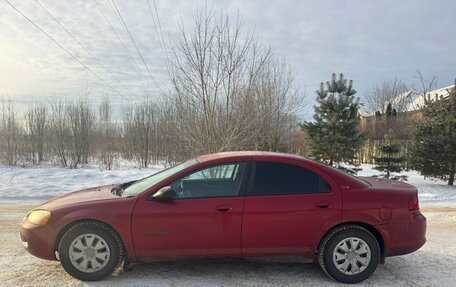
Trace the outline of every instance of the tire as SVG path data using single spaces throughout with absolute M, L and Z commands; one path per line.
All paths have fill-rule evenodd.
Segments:
M 375 271 L 380 260 L 381 253 L 379 244 L 376 239 L 369 231 L 362 227 L 355 225 L 345 225 L 335 229 L 325 236 L 318 250 L 318 261 L 321 267 L 326 274 L 333 279 L 340 282 L 351 284 L 360 282 L 368 278 Z
M 77 279 L 84 281 L 95 281 L 103 279 L 110 275 L 120 264 L 124 257 L 124 250 L 122 242 L 117 233 L 107 226 L 101 223 L 92 221 L 85 221 L 76 224 L 67 230 L 59 243 L 58 250 L 61 264 L 67 273 Z

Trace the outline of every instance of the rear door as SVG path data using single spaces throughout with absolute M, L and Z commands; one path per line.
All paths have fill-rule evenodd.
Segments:
M 329 228 L 341 221 L 341 210 L 342 206 L 338 187 L 332 179 L 322 171 L 300 162 L 290 162 L 286 163 L 270 161 L 258 161 L 252 164 L 252 170 L 245 200 L 242 230 L 242 250 L 243 256 L 301 256 L 312 257 L 320 239 Z
M 247 182 L 243 183 L 248 164 L 244 162 L 236 162 L 204 167 L 190 173 L 174 181 L 171 185 L 178 195 L 174 200 L 167 202 L 160 202 L 148 200 L 139 200 L 133 212 L 132 225 L 132 230 L 137 258 L 169 258 L 192 257 L 211 257 L 226 256 L 237 257 L 241 256 L 241 226 L 243 207 L 243 197 L 239 195 Z

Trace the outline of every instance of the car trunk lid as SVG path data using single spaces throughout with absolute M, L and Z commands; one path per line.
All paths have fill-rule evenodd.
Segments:
M 415 187 L 409 184 L 399 181 L 373 177 L 357 177 L 359 178 L 370 184 L 372 188 L 379 189 L 384 189 L 382 190 L 389 189 L 399 190 L 410 191 L 416 191 Z

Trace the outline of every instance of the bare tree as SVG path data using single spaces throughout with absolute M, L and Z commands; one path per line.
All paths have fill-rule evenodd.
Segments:
M 31 158 L 33 164 L 39 164 L 43 161 L 44 155 L 44 147 L 46 134 L 47 124 L 47 108 L 43 105 L 38 106 L 30 106 L 26 114 L 26 122 L 28 141 Z
M 72 102 L 66 107 L 66 111 L 68 118 L 68 122 L 70 126 L 72 147 L 71 153 L 71 157 L 72 161 L 71 166 L 72 168 L 76 168 L 78 164 L 83 163 L 87 163 L 88 161 L 90 142 L 90 137 L 93 127 L 94 115 L 89 103 L 86 98 L 82 98 L 77 101 Z
M 96 115 L 86 98 L 70 101 L 59 100 L 52 103 L 48 109 L 44 107 L 30 107 L 26 117 L 27 131 L 32 162 L 42 162 L 46 141 L 60 165 L 75 168 L 82 163 L 86 163 L 91 155 L 97 154 L 105 166 L 110 169 L 117 153 L 126 159 L 135 160 L 144 168 L 156 162 L 172 163 L 198 154 L 222 151 L 250 149 L 277 151 L 287 151 L 291 146 L 287 138 L 298 130 L 298 117 L 303 104 L 304 94 L 295 88 L 293 73 L 288 65 L 274 57 L 271 48 L 262 46 L 251 31 L 246 33 L 240 18 L 231 19 L 226 13 L 217 14 L 212 10 L 200 10 L 195 17 L 195 26 L 191 33 L 187 33 L 183 27 L 172 48 L 174 54 L 171 72 L 172 89 L 165 99 L 157 100 L 146 99 L 141 102 L 123 108 L 122 124 L 116 125 L 113 121 L 112 108 L 107 97 L 103 100 Z M 2 136 L 6 129 L 1 128 Z
M 421 97 L 422 97 L 421 101 L 417 101 L 416 107 L 412 107 L 416 110 L 422 109 L 424 106 L 426 100 L 429 100 L 429 95 L 431 91 L 436 89 L 437 82 L 437 78 L 434 74 L 430 79 L 428 79 L 423 75 L 421 71 L 417 70 L 415 73 L 414 77 L 416 82 L 412 85 L 413 91 Z
M 277 145 L 268 135 L 264 145 L 258 145 L 259 133 L 265 130 L 281 129 L 279 133 L 275 132 L 274 137 L 282 137 L 284 126 L 280 121 L 286 118 L 291 119 L 294 109 L 285 115 L 283 113 L 289 105 L 289 99 L 301 95 L 292 88 L 292 78 L 287 67 L 279 64 L 273 58 L 271 49 L 262 47 L 252 33 L 243 34 L 242 21 L 238 18 L 233 22 L 226 13 L 221 13 L 219 17 L 215 16 L 215 12 L 204 10 L 197 13 L 193 32 L 188 34 L 182 26 L 180 36 L 172 48 L 174 61 L 172 67 L 173 103 L 175 107 L 176 125 L 184 153 L 188 156 L 204 153 L 246 148 L 274 149 Z
M 186 157 L 185 149 L 182 146 L 181 136 L 177 127 L 178 116 L 177 115 L 175 105 L 169 101 L 164 101 L 160 107 L 158 115 L 159 116 L 158 135 L 159 135 L 156 140 L 159 142 L 159 149 L 157 150 L 158 154 L 165 164 L 171 164 L 179 161 Z
M 59 99 L 50 104 L 50 130 L 52 137 L 52 144 L 54 153 L 60 165 L 64 167 L 68 166 L 69 162 L 69 155 L 71 147 L 71 136 L 70 125 L 66 113 L 66 106 L 63 100 Z
M 159 124 L 157 114 L 158 109 L 156 107 L 150 100 L 146 100 L 124 110 L 123 122 L 124 128 L 124 135 L 127 145 L 127 155 L 137 160 L 141 167 L 147 167 L 150 163 L 152 159 L 156 161 L 158 158 L 152 158 L 154 153 L 153 149 L 158 145 L 154 139 L 157 137 L 157 127 Z
M 395 77 L 393 80 L 384 81 L 379 84 L 375 84 L 373 88 L 368 92 L 364 100 L 364 109 L 367 114 L 372 115 L 377 112 L 384 114 L 386 111 L 389 102 L 397 112 L 401 112 L 405 110 L 410 102 L 410 94 L 410 90 L 405 83 Z
M 16 165 L 18 161 L 19 157 L 19 148 L 20 142 L 21 128 L 17 120 L 18 112 L 11 99 L 1 99 L 2 103 L 0 113 L 1 113 L 0 124 L 0 152 L 3 159 L 8 165 Z
M 108 98 L 104 97 L 99 107 L 99 123 L 98 127 L 99 145 L 99 154 L 101 162 L 106 166 L 108 170 L 111 170 L 113 164 L 116 156 L 117 142 L 119 137 L 117 133 L 117 125 L 112 122 L 112 108 Z
M 286 145 L 285 137 L 295 130 L 298 121 L 297 114 L 302 110 L 304 96 L 293 86 L 294 76 L 289 67 L 283 62 L 273 61 L 266 65 L 262 68 L 255 82 L 254 93 L 255 104 L 252 110 L 255 117 L 251 120 L 256 123 L 255 128 L 257 137 L 254 143 L 254 149 L 273 151 L 286 151 Z

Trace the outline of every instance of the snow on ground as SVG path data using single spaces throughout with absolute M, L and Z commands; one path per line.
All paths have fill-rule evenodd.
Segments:
M 0 202 L 16 203 L 38 203 L 43 202 L 52 197 L 65 193 L 91 187 L 125 182 L 142 178 L 157 172 L 163 168 L 163 166 L 157 166 L 150 168 L 141 169 L 129 167 L 125 167 L 112 170 L 104 170 L 94 167 L 71 169 L 56 167 L 48 167 L 26 168 L 17 167 L 13 168 L 0 165 Z
M 9 203 L 41 203 L 52 197 L 68 192 L 90 187 L 126 182 L 132 180 L 139 179 L 159 171 L 164 166 L 157 166 L 145 169 L 141 169 L 135 168 L 131 163 L 125 162 L 113 170 L 105 170 L 92 166 L 75 169 L 71 169 L 55 167 L 42 167 L 28 168 L 0 166 L 0 202 Z M 437 206 L 456 207 L 456 186 L 447 186 L 445 181 L 426 179 L 416 171 L 408 171 L 403 173 L 409 177 L 407 183 L 411 184 L 417 187 L 419 192 L 419 197 L 421 206 Z M 373 165 L 363 165 L 358 175 L 363 176 L 369 176 L 380 173 L 373 169 Z

